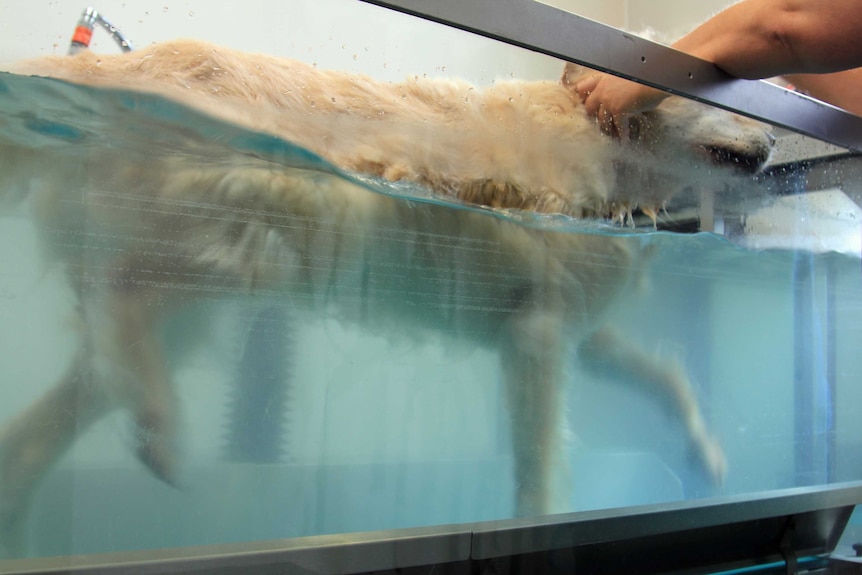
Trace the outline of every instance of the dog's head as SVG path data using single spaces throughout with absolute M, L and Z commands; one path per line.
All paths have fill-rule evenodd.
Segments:
M 706 186 L 717 190 L 729 184 L 739 184 L 760 170 L 768 160 L 774 144 L 774 138 L 768 125 L 716 108 L 681 97 L 668 97 L 655 109 L 630 117 L 630 141 L 616 141 L 615 154 L 616 184 L 607 215 L 625 218 L 633 208 L 640 206 L 647 213 L 663 208 L 668 200 L 684 190 Z M 562 84 L 570 89 L 582 76 L 596 72 L 567 63 L 562 79 Z

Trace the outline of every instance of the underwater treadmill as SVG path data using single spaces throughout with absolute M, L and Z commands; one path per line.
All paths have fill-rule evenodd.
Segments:
M 283 573 L 340 575 L 366 573 L 442 574 L 571 573 L 618 575 L 673 573 L 698 574 L 739 570 L 793 574 L 801 572 L 862 573 L 862 563 L 834 554 L 856 505 L 862 501 L 862 481 L 768 491 L 747 495 L 509 520 L 158 550 L 0 561 L 0 574 L 155 574 L 170 573 L 267 574 Z M 711 64 L 596 22 L 529 0 L 362 0 L 372 3 L 629 78 L 763 121 L 841 147 L 841 153 L 826 152 L 791 161 L 826 179 L 835 171 L 821 168 L 825 162 L 838 163 L 848 170 L 862 170 L 853 159 L 862 146 L 862 118 L 766 82 L 749 82 L 731 79 Z M 859 204 L 862 190 L 849 195 Z

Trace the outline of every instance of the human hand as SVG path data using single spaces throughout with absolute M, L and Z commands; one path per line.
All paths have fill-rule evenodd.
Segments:
M 584 104 L 588 114 L 596 118 L 602 131 L 607 134 L 626 140 L 630 139 L 630 126 L 632 118 L 641 113 L 655 108 L 668 94 L 641 84 L 610 75 L 597 73 L 584 77 L 576 82 L 573 88 Z

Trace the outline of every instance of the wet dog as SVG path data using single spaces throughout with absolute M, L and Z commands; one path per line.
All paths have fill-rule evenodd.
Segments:
M 498 351 L 511 420 L 517 514 L 530 515 L 555 512 L 551 475 L 562 462 L 564 356 L 577 349 L 588 368 L 648 387 L 674 411 L 706 472 L 717 481 L 724 475 L 725 459 L 718 442 L 708 431 L 685 371 L 639 350 L 608 325 L 609 313 L 635 289 L 648 259 L 637 239 L 556 231 L 462 205 L 628 220 L 635 206 L 652 213 L 694 181 L 719 183 L 759 169 L 770 153 L 771 139 L 761 125 L 675 97 L 666 101 L 639 124 L 636 143 L 605 138 L 568 87 L 580 71 L 567 65 L 562 82 L 502 82 L 483 89 L 457 80 L 420 79 L 394 84 L 193 41 L 177 41 L 118 56 L 49 57 L 23 63 L 13 71 L 62 79 L 79 84 L 156 93 L 213 117 L 299 144 L 348 172 L 424 186 L 430 196 L 454 202 L 411 202 L 376 193 L 342 177 L 241 154 L 224 157 L 224 149 L 200 143 L 154 141 L 138 156 L 91 141 L 98 154 L 55 148 L 23 148 L 0 140 L 0 198 L 29 198 L 48 256 L 64 268 L 78 299 L 80 347 L 57 386 L 0 431 L 0 549 L 10 555 L 21 553 L 28 503 L 39 480 L 82 431 L 110 411 L 123 408 L 132 415 L 139 458 L 158 477 L 172 482 L 177 466 L 177 408 L 162 338 L 163 321 L 178 309 L 204 297 L 276 297 L 301 309 L 395 336 L 434 333 Z

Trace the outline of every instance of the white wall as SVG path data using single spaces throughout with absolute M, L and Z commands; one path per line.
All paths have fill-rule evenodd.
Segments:
M 137 1 L 98 0 L 94 7 L 123 31 L 136 47 L 177 37 L 195 37 L 250 51 L 258 51 L 300 59 L 321 67 L 360 71 L 385 80 L 401 80 L 409 74 L 445 75 L 462 77 L 477 83 L 488 83 L 498 78 L 515 76 L 527 79 L 557 77 L 560 65 L 551 59 L 354 0 L 292 0 L 286 3 L 267 0 L 224 1 L 198 0 L 148 2 Z M 48 53 L 65 53 L 76 22 L 86 4 L 80 0 L 56 0 L 30 3 L 26 12 L 10 6 L 0 8 L 0 63 Z M 94 35 L 93 50 L 105 52 L 117 52 L 106 32 L 101 30 Z
M 660 33 L 663 38 L 673 39 L 682 35 L 713 14 L 733 3 L 733 0 L 701 0 L 697 3 L 686 0 L 556 0 L 538 0 L 545 3 L 618 28 L 622 28 L 635 32 L 650 28 Z
M 659 2 L 648 0 L 625 0 L 626 10 L 624 27 L 630 30 L 635 31 L 652 28 L 661 33 L 663 37 L 674 39 L 684 34 L 713 14 L 733 3 L 731 0 L 700 0 L 696 2 L 681 0 L 666 0 Z
M 116 25 L 139 47 L 177 37 L 198 37 L 244 50 L 265 52 L 309 61 L 323 67 L 361 71 L 382 79 L 399 80 L 410 74 L 461 76 L 478 84 L 513 76 L 525 79 L 556 78 L 560 64 L 544 57 L 353 0 L 245 0 L 241 2 L 221 0 L 35 0 L 22 9 L 21 5 L 9 2 L 0 5 L 0 64 L 49 53 L 65 54 L 75 24 L 88 2 Z M 696 3 L 680 0 L 657 2 L 642 0 L 544 0 L 549 4 L 614 26 L 635 30 L 650 27 L 672 36 L 690 28 L 726 4 L 729 0 L 706 0 Z M 102 29 L 94 35 L 93 49 L 113 53 L 117 48 Z

